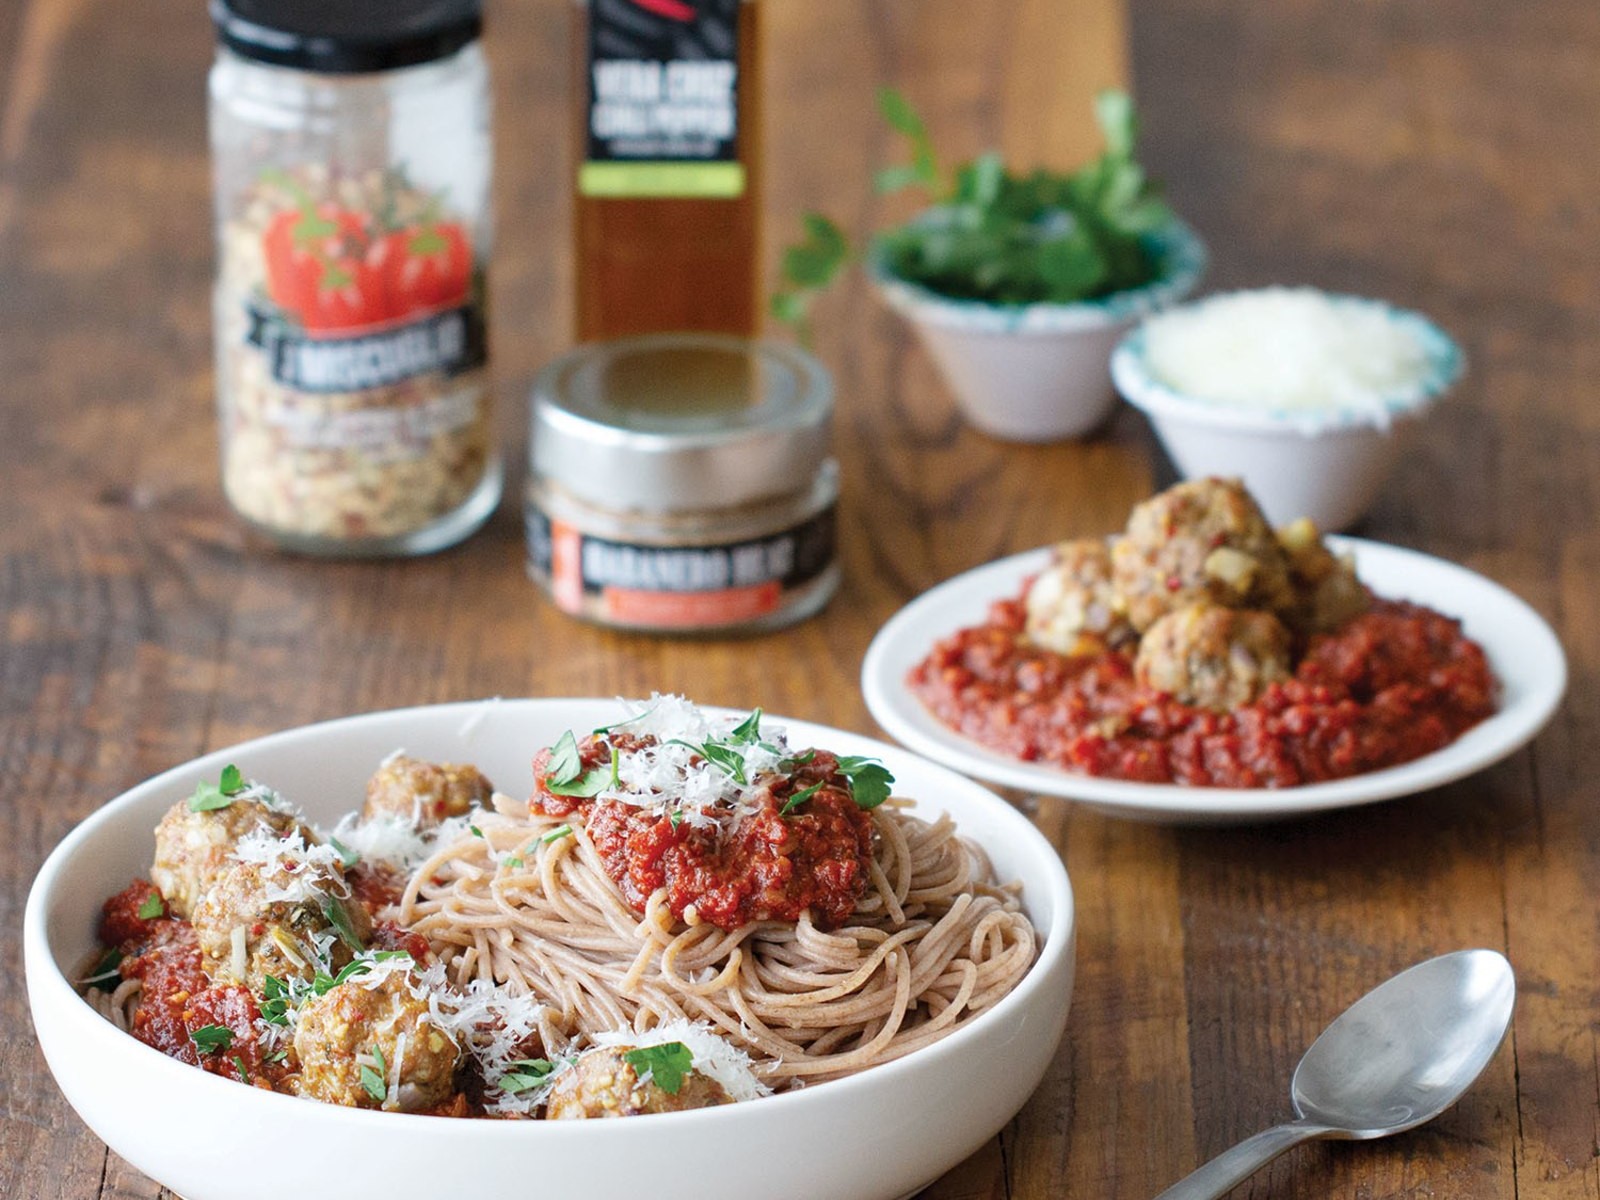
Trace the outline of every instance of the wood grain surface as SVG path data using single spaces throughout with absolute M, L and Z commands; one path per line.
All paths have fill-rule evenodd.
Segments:
M 1600 916 L 1599 693 L 1600 289 L 1600 9 L 1589 0 L 1147 0 L 1125 14 L 1108 0 L 771 0 L 769 248 L 774 254 L 804 208 L 825 208 L 862 233 L 905 212 L 863 186 L 896 147 L 872 115 L 872 88 L 891 80 L 910 93 L 952 154 L 1000 144 L 1019 161 L 1070 161 L 1093 148 L 1083 118 L 1090 91 L 1125 74 L 1125 40 L 1146 121 L 1148 160 L 1214 251 L 1213 286 L 1296 281 L 1387 297 L 1432 313 L 1467 346 L 1470 379 L 1433 419 L 1361 533 L 1460 560 L 1514 588 L 1557 624 L 1575 669 L 1570 699 L 1534 748 L 1471 780 L 1385 806 L 1253 829 L 1188 831 L 1116 821 L 1064 803 L 1020 798 L 1065 854 L 1080 904 L 1079 977 L 1071 1026 L 1044 1087 L 994 1144 L 931 1188 L 931 1197 L 1146 1198 L 1240 1137 L 1285 1115 L 1292 1065 L 1329 1017 L 1391 972 L 1434 953 L 1477 944 L 1506 951 L 1522 984 L 1513 1038 L 1466 1101 L 1429 1128 L 1386 1143 L 1305 1147 L 1239 1189 L 1240 1197 L 1600 1198 Z M 818 351 L 837 373 L 846 585 L 825 615 L 780 635 L 737 641 L 657 641 L 577 626 L 546 607 L 524 577 L 516 489 L 479 537 L 424 561 L 348 565 L 281 556 L 245 538 L 219 497 L 210 368 L 210 223 L 203 90 L 212 34 L 193 0 L 0 0 L 0 1029 L 0 1198 L 80 1200 L 165 1195 L 107 1151 L 62 1102 L 30 1037 L 17 929 L 36 866 L 72 824 L 134 782 L 203 751 L 272 730 L 360 710 L 491 695 L 613 695 L 665 690 L 871 731 L 856 673 L 873 630 L 919 591 L 972 565 L 1055 539 L 1110 530 L 1165 473 L 1140 420 L 1124 410 L 1095 441 L 1040 449 L 1001 445 L 965 430 L 925 356 L 856 279 L 817 310 Z M 567 26 L 563 0 L 506 0 L 492 8 L 499 161 L 494 330 L 505 448 L 515 469 L 531 375 L 566 344 L 571 315 L 566 185 Z

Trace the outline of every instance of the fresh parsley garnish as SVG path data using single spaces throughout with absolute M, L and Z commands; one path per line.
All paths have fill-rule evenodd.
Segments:
M 361 952 L 364 946 L 352 922 L 348 912 L 340 900 L 330 896 L 323 896 L 321 906 L 323 914 L 342 940 L 354 951 Z
M 469 830 L 473 836 L 481 839 L 485 839 L 485 835 L 479 826 L 475 824 L 469 824 Z
M 337 837 L 329 837 L 329 844 L 339 856 L 342 866 L 346 869 L 354 868 L 361 860 L 361 856 L 358 852 L 344 844 Z
M 522 868 L 525 864 L 523 859 L 518 856 L 508 856 L 503 861 L 504 866 L 512 868 Z
M 683 813 L 681 808 L 674 808 L 668 815 L 669 825 L 673 832 L 677 831 L 683 819 Z
M 859 808 L 869 810 L 877 807 L 890 797 L 894 777 L 878 760 L 865 757 L 843 756 L 838 759 L 838 770 L 849 782 L 852 798 Z
M 549 831 L 540 837 L 541 844 L 549 844 L 572 835 L 573 831 L 571 824 L 564 824 Z
M 190 1032 L 190 1039 L 201 1054 L 209 1054 L 227 1051 L 231 1046 L 234 1035 L 232 1030 L 225 1026 L 212 1024 L 203 1026 Z
M 259 1010 L 263 1020 L 275 1025 L 288 1025 L 288 1009 L 292 998 L 289 987 L 280 979 L 271 975 L 266 975 L 263 982 L 263 997 Z
M 647 1076 L 669 1094 L 675 1094 L 681 1089 L 684 1077 L 693 1070 L 693 1055 L 683 1043 L 674 1041 L 659 1045 L 639 1048 L 625 1052 L 623 1057 L 641 1079 Z
M 680 745 L 693 751 L 709 764 L 718 768 L 740 785 L 745 785 L 749 782 L 746 775 L 744 753 L 737 745 L 711 740 L 698 744 L 675 738 L 670 744 Z
M 164 916 L 166 909 L 162 897 L 158 891 L 152 890 L 137 910 L 137 916 L 143 920 L 155 920 Z
M 360 1066 L 359 1077 L 363 1089 L 377 1102 L 381 1103 L 387 1098 L 388 1088 L 386 1079 L 387 1067 L 383 1054 L 377 1046 L 372 1046 L 370 1052 L 377 1062 L 381 1071 L 365 1064 Z
M 577 798 L 591 798 L 605 789 L 608 780 L 615 781 L 617 769 L 617 752 L 613 747 L 610 767 L 598 767 L 585 771 L 575 738 L 571 731 L 566 731 L 552 749 L 547 765 L 544 783 L 545 789 L 553 795 Z
M 555 1065 L 546 1059 L 523 1059 L 509 1062 L 507 1071 L 499 1077 L 498 1085 L 501 1090 L 513 1095 L 540 1087 L 546 1082 L 556 1069 Z
M 250 1077 L 242 1056 L 238 1055 L 233 1055 L 232 1061 L 237 1071 L 240 1081 L 248 1085 L 250 1082 Z
M 246 784 L 239 769 L 233 763 L 223 767 L 218 784 L 202 781 L 188 801 L 188 807 L 190 812 L 202 812 L 218 810 L 230 806 L 235 796 L 245 790 Z
M 108 992 L 114 991 L 121 981 L 120 966 L 124 956 L 120 950 L 113 948 L 108 950 L 99 958 L 91 969 L 91 974 L 80 981 L 81 985 Z
M 780 816 L 786 816 L 818 792 L 823 785 L 821 781 L 792 794 L 780 810 Z
M 736 744 L 753 744 L 759 741 L 760 735 L 760 726 L 763 710 L 758 706 L 751 711 L 745 719 L 731 730 L 728 736 L 729 741 Z

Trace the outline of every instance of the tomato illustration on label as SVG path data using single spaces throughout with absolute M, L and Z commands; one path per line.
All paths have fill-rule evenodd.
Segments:
M 402 314 L 453 306 L 466 301 L 471 283 L 472 257 L 469 241 L 462 225 L 452 222 L 437 222 L 413 227 L 387 236 L 377 253 L 391 305 Z
M 391 200 L 381 206 L 381 214 L 369 214 L 332 201 L 315 202 L 298 186 L 288 186 L 277 176 L 292 205 L 271 217 L 262 240 L 267 297 L 289 318 L 313 337 L 351 333 L 394 323 L 468 302 L 474 266 L 469 236 L 462 223 L 440 219 L 438 199 L 409 190 L 397 176 L 390 185 L 404 189 L 412 216 L 402 219 L 395 215 L 400 205 Z

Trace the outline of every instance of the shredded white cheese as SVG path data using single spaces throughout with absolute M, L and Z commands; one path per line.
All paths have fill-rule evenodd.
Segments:
M 267 902 L 308 903 L 332 894 L 348 895 L 348 886 L 343 882 L 340 855 L 331 845 L 308 844 L 298 831 L 281 836 L 269 827 L 261 825 L 238 840 L 231 855 L 234 860 L 260 867 L 265 886 L 264 895 Z
M 772 1089 L 754 1074 L 748 1054 L 724 1038 L 707 1023 L 678 1020 L 657 1027 L 642 1035 L 626 1029 L 596 1035 L 593 1040 L 597 1046 L 645 1048 L 679 1042 L 691 1053 L 693 1069 L 719 1083 L 734 1101 L 743 1102 L 769 1095 Z
M 331 836 L 356 853 L 367 863 L 391 868 L 401 872 L 408 872 L 427 858 L 436 840 L 433 833 L 419 830 L 416 823 L 399 816 L 384 814 L 363 820 L 358 812 L 345 815 L 334 828 Z
M 1419 391 L 1430 371 L 1429 354 L 1412 327 L 1381 303 L 1329 295 L 1311 288 L 1267 288 L 1220 295 L 1152 317 L 1144 326 L 1145 358 L 1151 376 L 1183 396 L 1215 405 L 1260 411 L 1358 413 L 1387 424 L 1390 400 Z

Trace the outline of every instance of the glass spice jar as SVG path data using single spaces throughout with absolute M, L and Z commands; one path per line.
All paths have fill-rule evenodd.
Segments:
M 476 0 L 212 0 L 220 45 L 209 82 L 218 257 L 214 304 L 222 479 L 228 502 L 249 525 L 292 550 L 333 556 L 418 555 L 455 543 L 480 526 L 499 500 L 502 468 L 494 450 L 486 333 L 485 278 L 489 248 L 491 157 L 487 68 L 480 49 L 481 9 Z
M 793 347 L 718 334 L 661 334 L 583 345 L 544 369 L 534 385 L 526 515 L 530 574 L 562 611 L 602 625 L 659 633 L 747 632 L 780 628 L 819 611 L 835 593 L 840 579 L 834 525 L 840 473 L 829 451 L 833 385 L 818 361 Z

